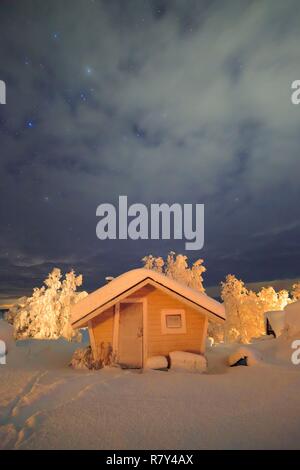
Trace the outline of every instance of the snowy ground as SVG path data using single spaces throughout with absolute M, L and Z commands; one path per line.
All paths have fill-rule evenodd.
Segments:
M 228 368 L 225 359 L 233 347 L 214 347 L 208 355 L 209 369 L 207 374 L 151 371 L 141 373 L 113 368 L 94 372 L 70 370 L 67 365 L 76 346 L 62 341 L 27 341 L 16 346 L 11 337 L 11 327 L 0 319 L 0 339 L 5 340 L 8 346 L 7 365 L 0 365 L 0 448 L 29 449 L 69 449 L 78 448 L 101 449 L 192 449 L 271 448 L 275 449 L 300 448 L 300 366 L 293 366 L 290 360 L 291 353 L 290 342 L 279 340 L 266 340 L 254 345 L 264 357 L 264 363 L 251 367 Z

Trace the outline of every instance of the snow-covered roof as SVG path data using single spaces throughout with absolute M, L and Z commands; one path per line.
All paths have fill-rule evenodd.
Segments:
M 204 308 L 212 319 L 218 320 L 225 320 L 225 310 L 222 304 L 205 294 L 188 287 L 163 274 L 147 269 L 142 268 L 129 271 L 115 278 L 107 284 L 93 292 L 76 304 L 71 307 L 71 323 L 74 327 L 83 326 L 90 319 L 99 314 L 99 310 L 107 308 L 113 305 L 126 297 L 126 292 L 129 295 L 143 286 L 149 284 L 164 290 L 167 289 L 171 295 L 180 296 L 182 300 L 188 302 L 196 307 L 200 307 Z

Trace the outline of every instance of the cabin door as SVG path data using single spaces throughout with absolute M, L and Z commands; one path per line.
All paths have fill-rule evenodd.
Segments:
M 119 330 L 118 361 L 118 363 L 122 366 L 130 368 L 143 368 L 143 303 L 139 302 L 137 303 L 120 303 Z

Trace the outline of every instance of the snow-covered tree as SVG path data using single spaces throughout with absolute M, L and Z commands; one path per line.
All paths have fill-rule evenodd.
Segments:
M 224 302 L 226 311 L 226 322 L 224 327 L 225 341 L 231 342 L 236 341 L 244 343 L 249 343 L 252 338 L 261 336 L 265 334 L 265 322 L 264 313 L 268 311 L 281 310 L 291 301 L 287 290 L 282 290 L 277 293 L 273 287 L 264 287 L 257 293 L 247 289 L 242 281 L 231 275 L 227 275 L 225 282 L 221 283 L 221 296 Z
M 293 301 L 295 301 L 300 300 L 300 281 L 297 281 L 292 287 L 291 294 Z
M 225 282 L 221 282 L 221 297 L 224 303 L 226 314 L 226 320 L 224 328 L 224 338 L 226 342 L 232 342 L 241 340 L 244 335 L 244 331 L 242 306 L 243 300 L 247 294 L 247 290 L 242 280 L 238 280 L 234 275 L 230 274 L 226 276 Z
M 261 306 L 264 310 L 265 311 L 269 311 L 278 310 L 277 305 L 278 307 L 278 295 L 274 288 L 270 286 L 266 287 L 264 287 L 259 291 L 257 295 L 259 299 Z
M 189 283 L 190 287 L 200 291 L 200 292 L 204 292 L 205 290 L 203 286 L 203 278 L 202 274 L 207 271 L 206 270 L 205 266 L 203 264 L 204 260 L 202 259 L 198 259 L 198 260 L 194 262 L 190 270 L 191 274 L 191 278 Z
M 154 257 L 151 255 L 149 255 L 142 258 L 142 262 L 144 263 L 144 268 L 146 269 L 150 269 L 161 273 L 163 272 L 164 264 L 165 264 L 163 258 L 159 257 Z
M 291 303 L 293 300 L 289 297 L 289 293 L 287 290 L 283 289 L 278 292 L 278 302 L 277 304 L 278 310 L 283 310 L 287 304 Z
M 153 270 L 164 274 L 181 283 L 197 290 L 201 292 L 205 291 L 203 284 L 203 279 L 202 274 L 207 270 L 203 265 L 203 260 L 201 259 L 194 262 L 190 268 L 187 257 L 181 254 L 177 254 L 172 251 L 168 254 L 166 262 L 162 257 L 154 257 L 151 255 L 145 256 L 142 260 L 144 264 L 144 268 Z
M 22 297 L 9 311 L 6 317 L 9 322 L 13 324 L 14 328 L 14 334 L 16 339 L 32 338 L 47 339 L 56 339 L 60 337 L 64 337 L 69 340 L 80 340 L 80 333 L 73 330 L 69 322 L 70 312 L 70 306 L 87 296 L 87 292 L 76 292 L 76 288 L 82 285 L 82 275 L 76 276 L 73 270 L 66 274 L 63 280 L 60 269 L 55 267 L 44 282 L 45 285 L 40 288 L 34 288 L 33 293 L 31 297 Z
M 187 256 L 180 254 L 176 255 L 173 251 L 168 254 L 167 259 L 165 270 L 165 274 L 169 277 L 183 284 L 189 285 L 190 276 L 190 272 L 187 261 Z

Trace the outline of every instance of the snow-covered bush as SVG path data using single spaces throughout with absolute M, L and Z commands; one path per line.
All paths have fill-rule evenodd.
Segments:
M 194 262 L 190 268 L 187 256 L 181 255 L 171 251 L 167 257 L 166 261 L 161 257 L 154 257 L 151 255 L 145 256 L 142 260 L 144 264 L 144 268 L 153 270 L 162 273 L 171 278 L 181 283 L 197 290 L 200 292 L 204 292 L 205 290 L 203 286 L 203 279 L 202 274 L 207 270 L 203 265 L 203 260 L 201 259 Z
M 70 366 L 75 369 L 82 369 L 97 370 L 102 368 L 103 364 L 101 360 L 96 360 L 94 359 L 91 346 L 87 346 L 89 347 L 77 349 L 74 353 L 71 361 Z
M 99 369 L 105 366 L 110 366 L 115 363 L 114 356 L 112 348 L 111 343 L 107 342 L 103 342 L 96 347 L 96 352 L 95 354 L 97 358 L 96 359 L 94 355 L 91 346 L 84 348 L 77 349 L 74 353 L 71 361 L 70 366 L 77 369 Z
M 206 371 L 207 367 L 207 360 L 203 355 L 186 352 L 180 351 L 174 351 L 169 354 L 170 358 L 170 363 L 171 369 L 179 371 L 199 372 L 200 373 Z
M 224 342 L 224 325 L 222 324 L 217 323 L 213 322 L 208 322 L 208 329 L 207 333 L 209 337 L 211 337 L 216 344 Z
M 87 296 L 87 292 L 76 292 L 77 287 L 82 286 L 82 275 L 76 276 L 74 271 L 68 272 L 63 280 L 60 269 L 54 268 L 45 281 L 43 287 L 34 289 L 31 297 L 22 297 L 7 313 L 6 318 L 14 327 L 14 333 L 15 339 L 33 338 L 44 339 L 55 339 L 63 337 L 69 340 L 80 340 L 81 336 L 79 332 L 74 330 L 69 323 L 70 311 L 70 306 Z

